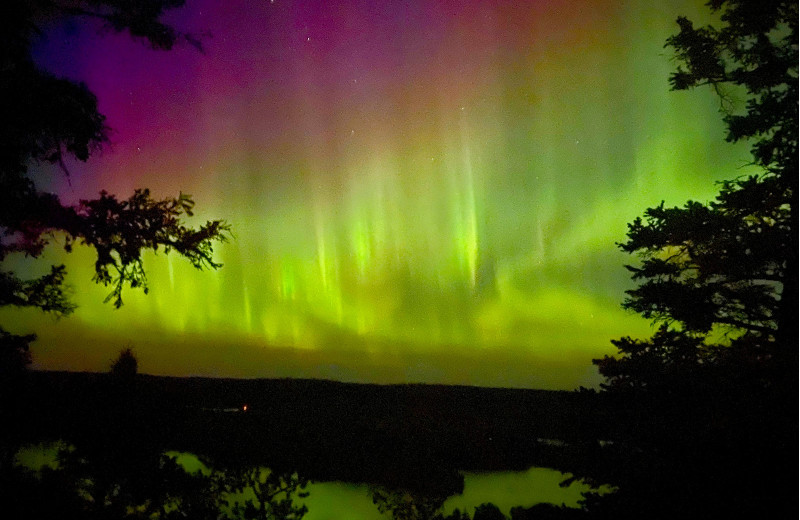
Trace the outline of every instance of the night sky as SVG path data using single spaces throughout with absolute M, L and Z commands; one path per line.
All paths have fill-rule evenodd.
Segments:
M 56 191 L 67 204 L 95 197 L 102 188 L 126 198 L 136 187 L 149 187 L 158 198 L 190 193 L 197 202 L 195 223 L 224 218 L 233 228 L 234 240 L 217 248 L 216 258 L 225 264 L 218 272 L 198 272 L 178 256 L 147 255 L 151 294 L 128 290 L 122 310 L 102 302 L 109 289 L 91 283 L 94 251 L 81 247 L 67 256 L 56 243 L 45 257 L 67 264 L 78 310 L 60 321 L 34 311 L 3 310 L 5 327 L 15 332 L 38 332 L 33 351 L 35 368 L 104 371 L 122 347 L 134 347 L 143 373 L 237 377 L 308 377 L 379 383 L 417 382 L 562 389 L 596 385 L 600 380 L 590 359 L 615 352 L 608 340 L 624 335 L 649 336 L 650 323 L 619 308 L 626 288 L 633 286 L 622 264 L 636 260 L 616 250 L 630 221 L 664 199 L 669 206 L 714 197 L 715 181 L 746 173 L 747 145 L 727 145 L 716 99 L 710 91 L 669 92 L 668 75 L 676 66 L 664 45 L 680 13 L 699 23 L 710 21 L 702 2 L 544 0 L 527 2 L 187 0 L 187 6 L 167 17 L 181 30 L 203 35 L 204 54 L 186 43 L 164 53 L 80 19 L 50 26 L 36 48 L 37 61 L 48 70 L 87 83 L 112 129 L 111 146 L 85 163 L 72 163 L 69 180 L 57 170 L 36 167 L 41 187 Z M 47 262 L 11 264 L 30 276 L 48 270 Z

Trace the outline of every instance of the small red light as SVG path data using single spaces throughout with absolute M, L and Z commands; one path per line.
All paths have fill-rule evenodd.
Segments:
M 246 405 L 243 406 L 243 411 L 247 411 L 248 406 Z

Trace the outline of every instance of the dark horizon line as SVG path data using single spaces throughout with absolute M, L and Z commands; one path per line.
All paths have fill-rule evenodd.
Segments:
M 383 383 L 344 381 L 324 378 L 302 377 L 259 377 L 255 378 L 222 376 L 220 377 L 196 375 L 162 375 L 143 373 L 137 373 L 136 377 L 158 380 L 179 380 L 246 382 L 278 382 L 303 383 L 321 385 L 360 387 L 383 387 L 387 388 L 396 387 L 420 387 L 433 388 L 440 387 L 452 389 L 477 389 L 507 391 L 561 393 L 577 393 L 583 389 L 592 391 L 597 389 L 582 387 L 571 389 L 557 389 L 510 387 L 459 384 L 415 382 L 409 383 Z M 77 375 L 105 377 L 113 377 L 108 371 L 101 372 L 86 370 L 79 371 L 67 370 L 54 370 L 35 368 L 30 368 L 29 373 L 43 374 L 64 375 L 68 376 Z

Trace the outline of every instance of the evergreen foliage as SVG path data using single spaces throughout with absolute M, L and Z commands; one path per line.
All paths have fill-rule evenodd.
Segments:
M 48 0 L 12 0 L 4 4 L 4 14 L 0 22 L 0 135 L 3 144 L 0 150 L 0 262 L 15 254 L 39 259 L 48 244 L 57 236 L 62 238 L 67 252 L 77 243 L 93 247 L 97 253 L 94 281 L 112 289 L 106 300 L 119 307 L 123 304 L 122 293 L 125 287 L 148 289 L 141 253 L 147 250 L 179 253 L 199 269 L 221 267 L 213 258 L 213 245 L 226 239 L 228 228 L 224 222 L 214 219 L 194 229 L 184 223 L 184 218 L 192 215 L 194 203 L 190 196 L 181 193 L 177 198 L 155 199 L 147 189 L 136 190 L 132 196 L 122 200 L 104 191 L 95 200 L 83 200 L 75 205 L 64 205 L 56 194 L 43 191 L 30 173 L 37 164 L 54 164 L 69 177 L 68 160 L 84 161 L 108 143 L 109 128 L 98 108 L 97 98 L 84 84 L 57 77 L 37 66 L 31 57 L 31 46 L 42 32 L 39 26 L 47 20 L 77 16 L 99 20 L 104 28 L 117 32 L 128 32 L 132 37 L 146 41 L 153 49 L 168 50 L 181 40 L 200 47 L 196 37 L 180 33 L 160 20 L 166 11 L 183 5 L 184 0 L 86 0 L 70 1 Z M 34 307 L 59 316 L 67 315 L 75 309 L 65 285 L 65 265 L 53 265 L 49 273 L 34 279 L 5 268 L 0 270 L 0 306 Z M 0 327 L 0 359 L 25 364 L 29 359 L 29 345 L 36 336 L 14 334 Z
M 722 28 L 708 27 L 696 28 L 685 18 L 678 18 L 680 32 L 667 40 L 680 64 L 669 80 L 676 91 L 709 84 L 720 94 L 729 141 L 748 139 L 752 142 L 753 164 L 762 168 L 762 173 L 723 182 L 715 200 L 707 204 L 689 200 L 683 207 L 667 207 L 662 203 L 629 224 L 627 241 L 619 244 L 622 251 L 639 256 L 641 263 L 627 266 L 638 286 L 628 291 L 623 306 L 661 325 L 649 342 L 625 338 L 614 341 L 621 356 L 595 360 L 610 387 L 646 386 L 677 367 L 679 373 L 712 363 L 749 358 L 764 366 L 777 363 L 787 371 L 785 378 L 792 381 L 797 364 L 797 218 L 796 213 L 798 105 L 797 84 L 797 3 L 789 1 L 712 0 L 708 5 L 721 16 Z M 729 91 L 745 92 L 746 101 L 743 107 L 729 104 Z
M 587 494 L 583 507 L 596 518 L 769 517 L 787 513 L 781 500 L 796 489 L 796 466 L 787 459 L 797 440 L 797 253 L 798 5 L 788 0 L 711 0 L 707 5 L 718 15 L 722 25 L 697 28 L 686 18 L 678 18 L 679 32 L 667 40 L 679 64 L 669 81 L 675 91 L 710 85 L 720 97 L 728 141 L 750 140 L 753 162 L 760 173 L 722 182 L 717 197 L 709 203 L 690 201 L 681 207 L 667 207 L 662 203 L 628 225 L 627 240 L 618 247 L 639 258 L 639 264 L 626 266 L 638 286 L 628 291 L 622 306 L 652 320 L 659 327 L 650 339 L 621 338 L 613 341 L 619 354 L 594 360 L 605 380 L 602 394 L 613 418 L 614 446 L 605 449 L 604 475 L 599 478 L 596 465 L 587 481 L 617 485 L 617 491 L 609 495 Z

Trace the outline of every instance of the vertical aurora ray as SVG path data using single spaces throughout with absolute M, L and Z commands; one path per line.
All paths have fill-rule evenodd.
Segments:
M 101 35 L 77 25 L 52 28 L 36 53 L 53 71 L 88 82 L 115 132 L 113 149 L 76 168 L 71 186 L 52 177 L 65 201 L 91 197 L 104 187 L 121 195 L 145 185 L 161 196 L 192 193 L 204 218 L 225 218 L 234 228 L 235 240 L 215 252 L 225 266 L 220 272 L 199 273 L 178 258 L 148 255 L 151 295 L 129 292 L 120 312 L 103 305 L 104 289 L 90 285 L 91 254 L 80 250 L 65 259 L 56 249 L 47 253 L 52 261 L 67 261 L 80 310 L 57 323 L 27 312 L 10 312 L 21 329 L 40 332 L 35 354 L 39 367 L 101 370 L 121 346 L 134 343 L 145 372 L 184 374 L 317 377 L 383 382 L 413 381 L 564 388 L 596 382 L 590 359 L 610 351 L 609 338 L 649 333 L 649 324 L 618 309 L 629 281 L 614 243 L 623 239 L 627 223 L 651 205 L 712 197 L 715 180 L 741 174 L 747 147 L 725 145 L 715 101 L 708 92 L 669 93 L 666 79 L 672 66 L 662 47 L 679 13 L 703 21 L 702 2 L 638 2 L 542 1 L 522 3 L 436 2 L 385 3 L 282 1 L 258 3 L 192 1 L 174 18 L 179 27 L 211 32 L 204 55 L 183 47 L 167 53 L 153 53 L 123 36 Z

